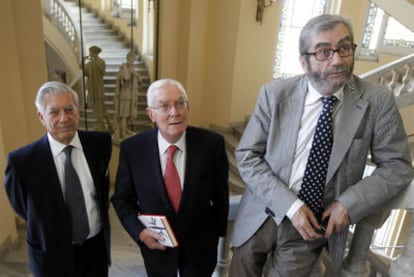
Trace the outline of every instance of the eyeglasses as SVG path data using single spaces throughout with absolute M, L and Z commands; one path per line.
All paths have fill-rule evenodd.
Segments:
M 157 110 L 161 112 L 162 113 L 169 113 L 173 107 L 178 111 L 181 111 L 186 107 L 187 101 L 183 100 L 178 100 L 180 101 L 177 101 L 172 105 L 167 104 L 167 103 L 159 105 L 160 106 L 150 106 L 149 108 Z
M 355 44 L 346 44 L 341 46 L 336 49 L 328 48 L 323 48 L 318 50 L 314 52 L 306 52 L 302 54 L 305 55 L 313 55 L 317 61 L 325 61 L 332 58 L 335 52 L 337 52 L 340 57 L 348 57 L 354 54 L 354 50 L 356 49 L 357 45 Z

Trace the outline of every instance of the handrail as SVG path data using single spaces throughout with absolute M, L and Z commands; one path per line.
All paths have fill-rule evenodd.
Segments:
M 70 15 L 67 11 L 64 4 L 61 0 L 42 0 L 42 5 L 44 14 L 48 17 L 53 24 L 57 27 L 71 47 L 71 48 L 79 60 L 78 61 L 80 65 L 82 57 L 81 55 L 80 38 L 77 24 L 75 24 Z
M 360 75 L 361 78 L 370 81 L 370 82 L 388 87 L 394 94 L 396 98 L 397 104 L 400 109 L 410 105 L 414 104 L 414 54 L 411 54 L 388 64 L 379 67 L 375 69 Z

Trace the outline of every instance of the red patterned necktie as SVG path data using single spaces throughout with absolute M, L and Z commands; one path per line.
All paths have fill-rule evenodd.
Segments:
M 181 194 L 182 192 L 180 178 L 178 172 L 174 163 L 174 155 L 178 149 L 176 145 L 171 145 L 167 150 L 167 159 L 164 177 L 165 181 L 166 190 L 170 200 L 175 210 L 178 211 L 179 204 L 181 199 Z

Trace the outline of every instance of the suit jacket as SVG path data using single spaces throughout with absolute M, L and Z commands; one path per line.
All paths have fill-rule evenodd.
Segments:
M 386 201 L 403 189 L 414 178 L 404 127 L 392 93 L 384 88 L 374 86 L 354 76 L 345 86 L 343 100 L 334 120 L 334 141 L 328 169 L 325 191 L 325 208 L 334 200 L 340 201 L 348 210 L 353 224 L 378 208 Z M 240 246 L 250 238 L 266 219 L 269 215 L 265 212 L 266 208 L 274 214 L 273 219 L 277 225 L 281 223 L 291 205 L 298 197 L 288 186 L 305 99 L 307 93 L 308 79 L 303 75 L 280 81 L 275 81 L 264 85 L 261 89 L 256 107 L 236 150 L 236 157 L 241 175 L 247 186 L 241 201 L 235 223 L 232 241 L 234 246 Z M 372 176 L 361 179 L 369 153 L 371 160 L 377 167 Z M 331 237 L 338 240 L 342 249 L 346 238 L 347 229 L 340 234 Z
M 223 137 L 210 131 L 193 127 L 188 127 L 186 133 L 186 150 L 185 173 L 182 196 L 178 212 L 174 210 L 167 196 L 160 162 L 157 138 L 158 129 L 153 129 L 136 135 L 123 141 L 120 146 L 119 166 L 116 177 L 115 192 L 111 200 L 122 224 L 133 239 L 139 244 L 147 270 L 157 270 L 162 277 L 177 272 L 179 255 L 196 267 L 213 272 L 217 257 L 217 247 L 219 236 L 224 236 L 226 232 L 228 209 L 228 163 Z M 145 227 L 137 218 L 137 213 L 166 215 L 175 233 L 179 244 L 178 248 L 168 248 L 164 251 L 150 250 L 139 240 L 138 236 Z
M 27 243 L 30 266 L 36 276 L 74 276 L 74 256 L 69 215 L 64 200 L 63 194 L 47 136 L 45 136 L 31 144 L 9 153 L 6 171 L 5 188 L 11 204 L 14 209 L 27 223 Z M 109 202 L 109 179 L 108 166 L 111 155 L 111 137 L 108 133 L 78 131 L 79 136 L 93 179 L 97 195 L 97 200 L 102 218 L 104 236 L 106 241 L 107 259 L 110 265 L 110 227 L 108 214 Z

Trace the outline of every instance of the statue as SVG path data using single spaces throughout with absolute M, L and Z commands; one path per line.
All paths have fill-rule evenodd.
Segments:
M 134 53 L 130 52 L 127 55 L 127 62 L 122 64 L 118 73 L 116 82 L 116 86 L 114 102 L 115 106 L 115 119 L 117 126 L 116 125 L 115 138 L 123 139 L 134 134 L 135 133 L 128 128 L 128 121 L 133 118 L 137 116 L 137 111 L 138 93 L 140 82 L 138 74 L 134 70 L 134 61 L 136 57 Z
M 89 47 L 89 56 L 84 58 L 89 61 L 84 66 L 85 75 L 88 77 L 86 85 L 87 91 L 88 91 L 87 98 L 88 107 L 94 110 L 96 121 L 95 128 L 98 130 L 107 130 L 112 132 L 112 126 L 108 115 L 105 106 L 104 100 L 104 96 L 105 90 L 103 76 L 104 78 L 106 64 L 104 60 L 97 55 L 102 51 L 100 47 L 94 46 Z M 106 129 L 103 120 L 104 118 L 107 124 L 107 128 Z

